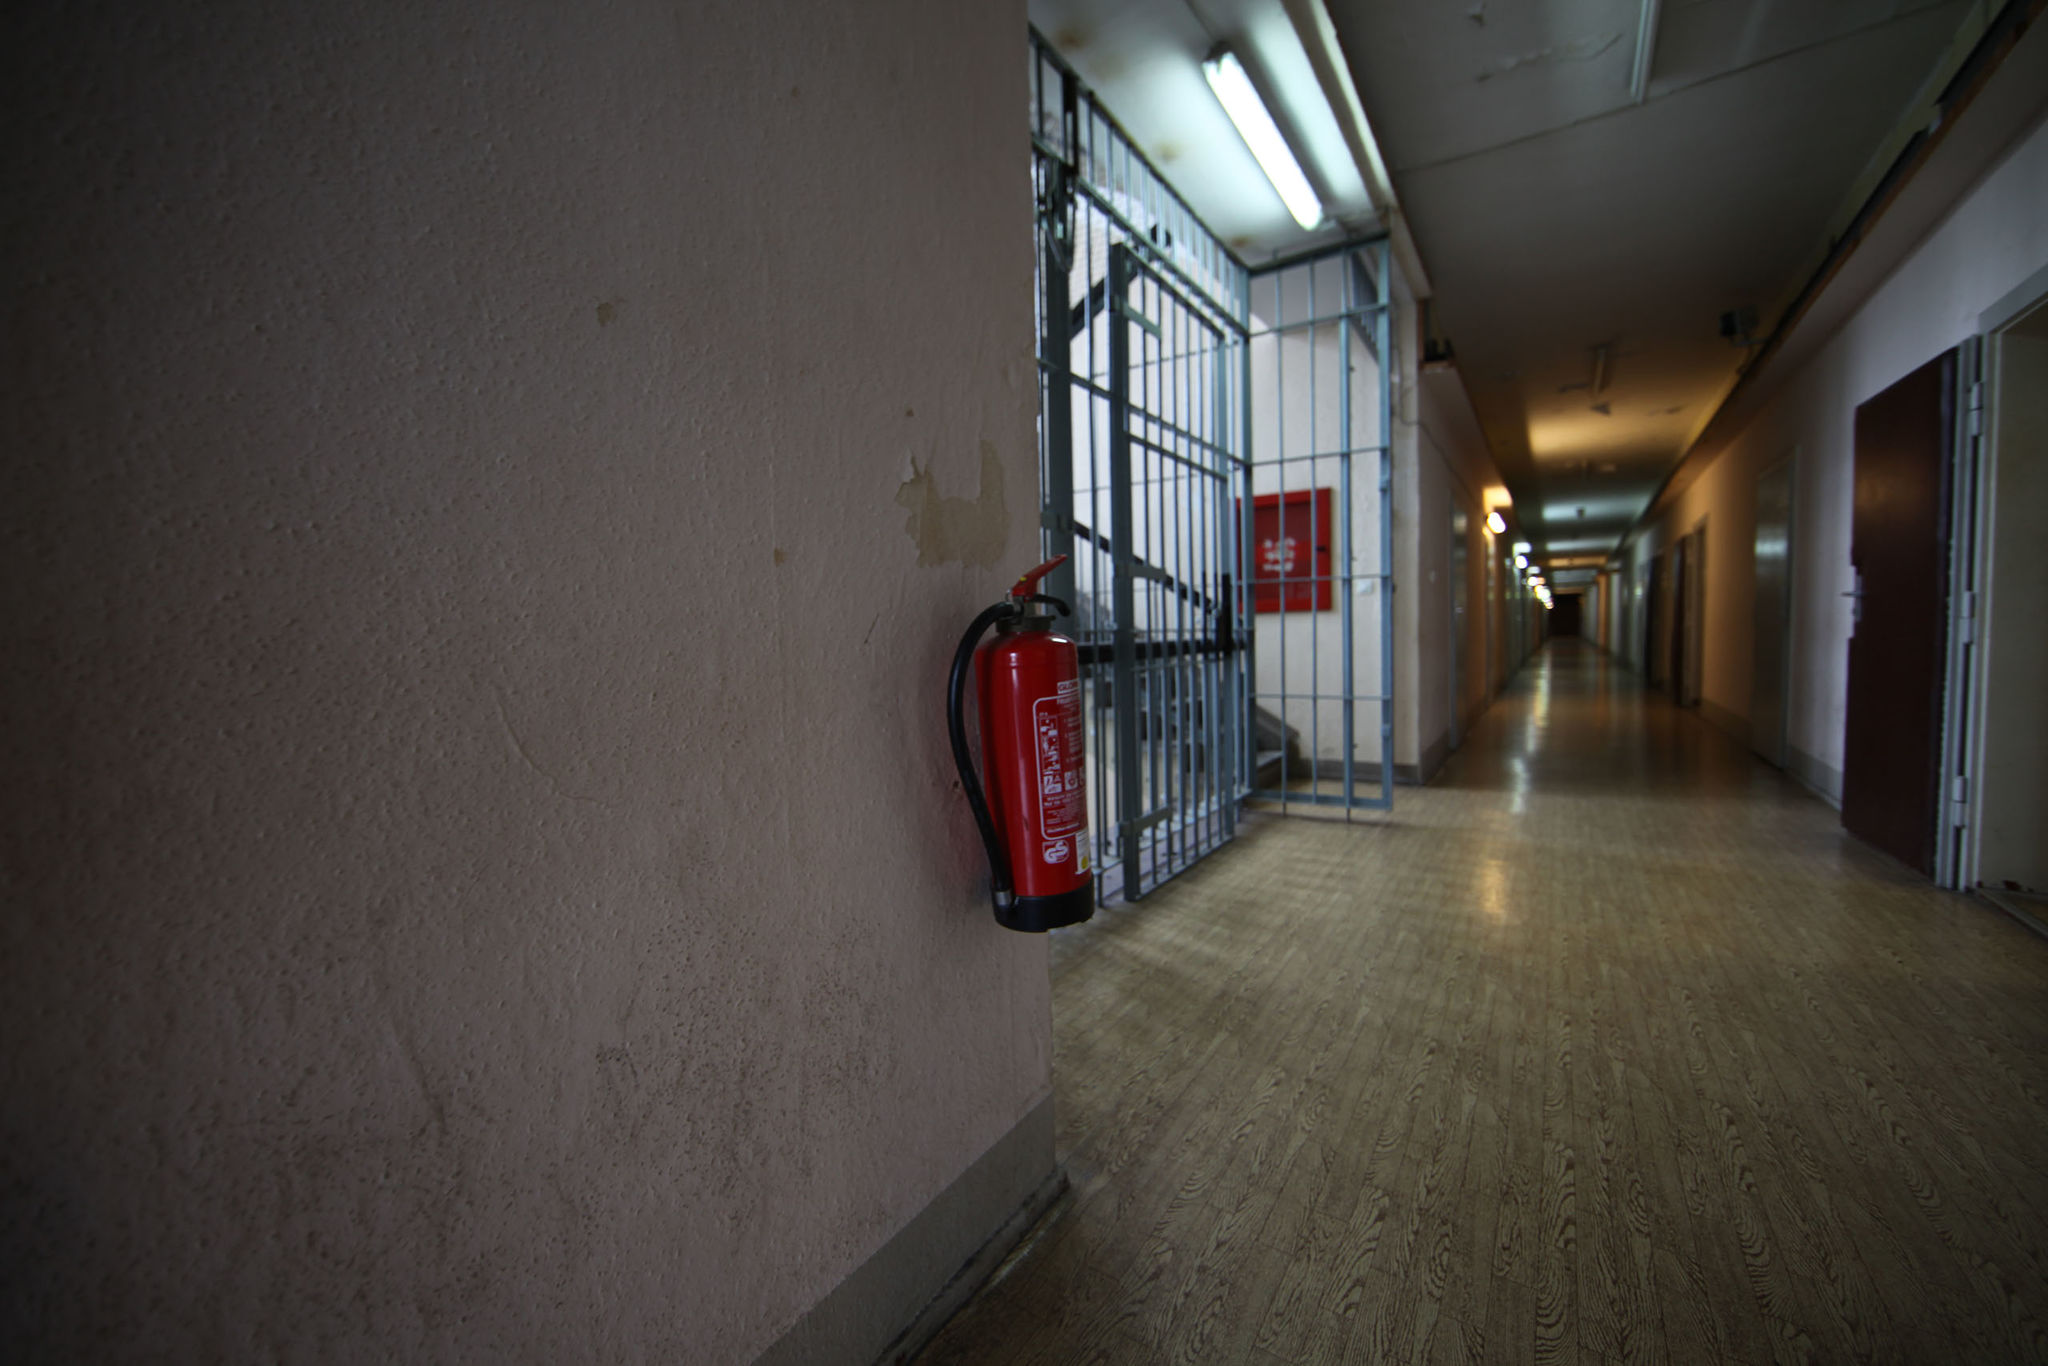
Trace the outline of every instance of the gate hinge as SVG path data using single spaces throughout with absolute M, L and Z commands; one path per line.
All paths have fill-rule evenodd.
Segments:
M 1961 595 L 1959 635 L 1961 644 L 1970 644 L 1975 642 L 1974 622 L 1976 602 L 1975 590 L 1964 590 Z
M 1968 434 L 1973 437 L 1981 435 L 1983 408 L 1982 380 L 1973 380 L 1970 387 L 1968 410 Z
M 1967 798 L 1967 777 L 1960 775 L 1952 777 L 1951 803 L 1952 825 L 1960 827 L 1966 823 Z

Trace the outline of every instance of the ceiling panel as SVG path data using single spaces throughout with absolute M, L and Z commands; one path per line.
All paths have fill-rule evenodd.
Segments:
M 1824 248 L 1829 224 L 1950 45 L 1970 7 L 1966 0 L 1663 0 L 1646 103 L 1630 98 L 1642 0 L 1324 0 L 1434 288 L 1435 326 L 1449 338 L 1491 452 L 1538 550 L 1602 553 L 1621 539 L 1729 387 L 1747 351 L 1718 335 L 1723 312 L 1751 307 L 1765 326 Z M 1204 220 L 1253 263 L 1342 233 L 1303 234 L 1292 222 L 1200 79 L 1199 61 L 1221 39 L 1240 50 L 1317 185 L 1352 229 L 1370 222 L 1368 200 L 1288 15 L 1316 0 L 1031 0 L 1030 16 Z
M 1912 98 L 1960 21 L 1964 5 L 1756 4 L 1717 0 L 1676 8 L 1672 33 L 1657 47 L 1693 79 L 1659 78 L 1642 107 L 1627 99 L 1633 44 L 1590 41 L 1640 12 L 1636 2 L 1522 5 L 1478 23 L 1454 5 L 1354 0 L 1332 11 L 1435 286 L 1438 324 L 1456 346 L 1460 370 L 1531 538 L 1607 536 L 1610 547 L 1626 531 L 1728 386 L 1745 353 L 1718 335 L 1721 313 L 1748 306 L 1765 313 L 1783 298 L 1822 243 L 1828 222 Z M 1599 348 L 1605 347 L 1604 388 L 1593 391 Z M 1515 53 L 1551 54 L 1512 65 Z

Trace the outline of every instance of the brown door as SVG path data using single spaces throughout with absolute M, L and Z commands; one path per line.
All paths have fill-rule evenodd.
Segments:
M 1643 654 L 1643 675 L 1650 686 L 1661 686 L 1663 681 L 1659 665 L 1666 647 L 1662 637 L 1663 621 L 1662 600 L 1664 593 L 1664 557 L 1660 555 L 1649 560 L 1644 593 L 1645 600 Z
M 1691 567 L 1686 554 L 1687 539 L 1682 538 L 1670 549 L 1670 637 L 1668 657 L 1669 692 L 1673 700 L 1681 705 L 1686 705 L 1685 683 L 1688 667 L 1687 649 L 1690 626 Z
M 1933 872 L 1938 807 L 1941 701 L 1947 608 L 1949 474 L 1953 441 L 1957 353 L 1952 349 L 1857 408 L 1854 427 L 1855 455 L 1852 560 L 1858 593 L 1849 654 L 1842 821 L 1852 833 L 1927 875 Z

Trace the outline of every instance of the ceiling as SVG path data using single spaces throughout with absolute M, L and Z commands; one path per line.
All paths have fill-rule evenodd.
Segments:
M 1759 339 L 1826 251 L 1829 231 L 1854 204 L 1972 9 L 1966 0 L 1662 0 L 1643 103 L 1630 91 L 1644 0 L 1030 0 L 1031 19 L 1196 211 L 1250 263 L 1380 227 L 1366 179 L 1312 60 L 1319 34 L 1333 32 L 1433 293 L 1434 330 L 1447 338 L 1524 535 L 1548 566 L 1606 559 L 1730 390 L 1749 351 L 1719 333 L 1723 313 L 1753 309 Z M 1294 224 L 1207 91 L 1197 64 L 1219 40 L 1231 43 L 1262 88 L 1336 221 L 1313 235 Z

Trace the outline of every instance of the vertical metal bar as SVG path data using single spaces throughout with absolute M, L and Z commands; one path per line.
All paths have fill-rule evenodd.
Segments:
M 1215 459 L 1205 376 L 1209 349 L 1205 347 L 1188 357 L 1190 400 L 1189 423 L 1198 443 L 1190 454 L 1198 462 L 1187 519 L 1192 550 L 1191 579 L 1206 604 L 1190 614 L 1198 634 L 1205 639 L 1215 639 L 1213 523 L 1207 514 L 1214 500 L 1209 465 Z M 1198 848 L 1208 849 L 1215 834 L 1213 803 L 1214 775 L 1217 755 L 1208 731 L 1219 701 L 1213 653 L 1197 655 L 1190 672 L 1197 682 L 1201 704 L 1194 714 L 1191 747 L 1202 756 L 1193 793 L 1196 816 L 1195 836 Z
M 1043 417 L 1045 460 L 1043 496 L 1046 557 L 1066 555 L 1071 558 L 1049 577 L 1047 592 L 1076 604 L 1077 569 L 1071 557 L 1074 551 L 1074 494 L 1073 481 L 1070 274 L 1050 233 L 1042 233 L 1041 269 L 1043 318 L 1040 343 L 1046 400 Z M 1070 237 L 1068 255 L 1073 251 Z
M 1311 579 L 1308 585 L 1309 654 L 1311 739 L 1309 768 L 1311 793 L 1321 796 L 1321 768 L 1320 723 L 1324 696 L 1320 652 L 1320 611 L 1313 577 L 1315 566 L 1315 537 L 1318 531 L 1314 514 L 1315 491 L 1320 480 L 1320 459 L 1307 460 L 1309 500 L 1308 567 Z M 1320 315 L 1317 281 L 1318 262 L 1311 261 L 1306 268 L 1308 388 L 1309 437 L 1305 454 L 1316 456 L 1322 449 L 1319 432 L 1321 414 L 1318 398 L 1319 342 L 1322 325 L 1315 321 Z
M 1111 785 L 1114 780 L 1113 747 L 1114 724 L 1119 706 L 1128 705 L 1128 697 L 1118 698 L 1112 671 L 1098 662 L 1095 667 L 1099 711 L 1095 734 L 1098 778 L 1095 809 L 1098 829 L 1098 865 L 1105 873 L 1097 882 L 1107 896 L 1113 885 L 1106 872 L 1121 855 L 1121 837 Z M 1098 645 L 1115 627 L 1115 608 L 1111 604 L 1107 624 L 1101 615 L 1105 606 L 1114 600 L 1104 592 L 1105 553 L 1102 547 L 1104 481 L 1098 435 L 1101 402 L 1090 387 L 1084 391 L 1083 400 L 1088 412 L 1087 441 L 1089 524 L 1097 535 L 1090 551 L 1090 587 L 1094 620 L 1091 634 Z M 1094 289 L 1098 235 L 1100 214 L 1091 204 L 1087 217 L 1086 249 L 1082 264 L 1084 312 L 1088 327 L 1086 379 L 1092 381 L 1101 362 L 1096 330 L 1099 318 L 1105 337 L 1115 321 L 1106 309 L 1108 281 L 1106 265 L 1102 276 L 1105 308 L 1100 314 L 1090 313 L 1085 306 Z M 1091 116 L 1087 126 L 1088 157 L 1095 158 L 1096 123 Z
M 1338 562 L 1342 567 L 1341 591 L 1342 681 L 1342 788 L 1347 817 L 1356 798 L 1355 749 L 1355 603 L 1358 596 L 1353 578 L 1353 524 L 1355 517 L 1353 490 L 1353 452 L 1356 444 L 1352 408 L 1351 307 L 1353 303 L 1353 279 L 1348 257 L 1340 259 L 1340 297 L 1344 308 L 1338 325 L 1339 361 L 1340 490 L 1341 518 L 1337 552 Z
M 1162 335 L 1147 334 L 1139 346 L 1149 358 L 1144 370 L 1142 411 L 1148 441 L 1137 457 L 1142 472 L 1140 485 L 1145 531 L 1143 550 L 1146 560 L 1157 562 L 1165 550 L 1161 522 L 1163 462 L 1158 449 L 1165 435 L 1159 415 L 1163 408 L 1165 349 Z M 1170 801 L 1167 742 L 1166 667 L 1156 655 L 1146 665 L 1148 765 L 1150 781 L 1143 813 L 1147 818 Z M 1155 575 L 1144 577 L 1145 618 L 1148 639 L 1157 640 L 1165 620 L 1161 587 Z M 1167 841 L 1158 826 L 1147 823 L 1146 833 L 1151 855 L 1148 866 L 1155 887 L 1170 871 Z M 1146 317 L 1156 319 L 1163 317 L 1163 300 L 1156 280 L 1146 275 L 1139 284 Z
M 1284 540 L 1286 532 L 1286 503 L 1287 481 L 1285 343 L 1286 290 L 1287 272 L 1275 275 L 1274 326 L 1275 364 L 1273 390 L 1275 401 L 1274 455 L 1277 486 L 1275 523 L 1276 537 Z M 1286 813 L 1291 780 L 1286 738 L 1290 695 L 1288 660 L 1290 615 L 1287 611 L 1287 587 L 1283 576 L 1277 587 L 1279 611 L 1274 614 L 1274 629 L 1279 638 L 1278 656 L 1280 684 L 1276 707 L 1281 723 L 1281 811 Z
M 1111 392 L 1108 459 L 1113 587 L 1115 605 L 1114 678 L 1116 741 L 1117 815 L 1124 895 L 1127 900 L 1140 899 L 1141 894 L 1137 823 L 1142 813 L 1142 778 L 1137 721 L 1137 676 L 1133 627 L 1135 608 L 1133 549 L 1134 533 L 1129 426 L 1129 333 L 1132 326 L 1124 316 L 1129 275 L 1129 248 L 1117 244 L 1110 249 L 1107 278 L 1108 384 Z
M 1391 303 L 1389 290 L 1388 245 L 1384 240 L 1376 247 L 1375 275 L 1378 310 L 1374 329 L 1378 359 L 1379 422 L 1376 440 L 1380 450 L 1380 520 L 1378 530 L 1380 553 L 1378 603 L 1381 631 L 1381 801 L 1391 809 L 1394 761 L 1393 565 L 1392 504 L 1392 381 L 1395 370 L 1391 336 Z
M 1175 465 L 1176 499 L 1174 506 L 1176 547 L 1175 573 L 1182 586 L 1174 597 L 1180 638 L 1191 643 L 1197 638 L 1194 593 L 1198 591 L 1195 549 L 1190 532 L 1193 501 L 1197 495 L 1191 467 L 1184 461 L 1198 458 L 1198 425 L 1191 413 L 1189 350 L 1195 343 L 1189 309 L 1180 301 L 1181 344 L 1176 356 L 1176 420 L 1184 432 L 1174 443 L 1186 460 Z M 1175 665 L 1179 703 L 1179 724 L 1175 742 L 1180 778 L 1179 837 L 1191 863 L 1199 854 L 1200 836 L 1196 795 L 1200 777 L 1191 725 L 1201 706 L 1195 683 L 1195 666 L 1200 656 L 1191 651 L 1178 656 Z
M 1235 595 L 1242 591 L 1240 520 L 1251 515 L 1250 491 L 1232 473 L 1222 488 L 1220 501 L 1214 512 L 1218 538 L 1221 597 L 1231 615 L 1233 651 L 1218 656 L 1223 690 L 1215 738 L 1224 766 L 1219 775 L 1224 835 L 1228 837 L 1235 834 L 1240 775 L 1247 773 L 1245 747 L 1249 743 L 1250 721 L 1248 685 L 1240 667 L 1249 645 L 1241 602 Z M 1217 419 L 1215 425 L 1219 444 L 1227 444 L 1233 413 L 1229 407 L 1229 354 L 1224 346 L 1218 346 L 1215 361 Z M 1249 365 L 1249 345 L 1240 350 L 1241 363 Z M 1241 456 L 1249 447 L 1239 446 Z M 1227 469 L 1229 462 L 1218 460 Z

